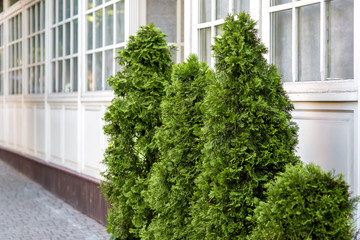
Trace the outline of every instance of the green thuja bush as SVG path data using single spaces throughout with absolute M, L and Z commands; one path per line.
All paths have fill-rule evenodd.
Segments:
M 156 216 L 149 226 L 149 230 L 142 237 L 167 240 L 169 239 L 188 239 L 190 222 L 189 208 L 193 192 L 194 184 L 194 179 L 197 173 L 196 166 L 201 156 L 201 150 L 203 146 L 199 136 L 201 127 L 203 126 L 203 116 L 201 109 L 206 87 L 213 78 L 213 73 L 205 63 L 199 63 L 197 55 L 190 55 L 185 63 L 173 66 L 172 82 L 166 88 L 166 92 L 161 105 L 163 125 L 156 132 L 156 137 L 160 152 L 160 162 L 156 163 L 153 167 L 149 185 L 148 198 L 149 204 L 153 209 Z
M 297 142 L 297 125 L 291 121 L 291 112 L 293 106 L 286 95 L 281 83 L 281 78 L 275 66 L 268 64 L 263 56 L 267 50 L 257 37 L 256 23 L 245 13 L 239 13 L 237 19 L 233 16 L 227 17 L 223 26 L 223 34 L 216 39 L 213 48 L 216 64 L 217 77 L 215 82 L 209 86 L 204 102 L 204 126 L 202 130 L 202 137 L 204 144 L 203 156 L 200 168 L 201 172 L 196 179 L 197 187 L 191 213 L 194 232 L 192 239 L 245 239 L 252 229 L 254 224 L 251 219 L 255 206 L 259 200 L 265 200 L 265 184 L 274 178 L 277 173 L 285 171 L 285 164 L 296 164 L 299 160 L 294 153 Z
M 354 210 L 355 203 L 359 199 L 350 197 L 349 188 L 342 175 L 335 176 L 333 172 L 323 172 L 320 167 L 311 164 L 304 166 L 299 164 L 295 166 L 288 166 L 285 172 L 280 174 L 272 181 L 266 185 L 267 189 L 267 196 L 266 201 L 261 201 L 259 205 L 255 210 L 254 218 L 257 224 L 250 239 L 259 240 L 264 240 L 287 239 L 291 240 L 300 239 L 335 239 L 339 240 L 352 239 L 353 235 L 353 227 L 352 213 Z
M 125 49 L 119 52 L 117 59 L 123 70 L 107 80 L 115 93 L 115 97 L 108 108 L 104 118 L 106 122 L 104 129 L 110 143 L 106 150 L 103 162 L 107 165 L 107 169 L 103 174 L 105 180 L 101 182 L 102 191 L 108 200 L 111 207 L 108 211 L 108 231 L 113 234 L 113 238 L 120 239 L 139 239 L 139 233 L 147 227 L 153 217 L 153 213 L 148 204 L 144 200 L 143 192 L 147 189 L 147 183 L 150 170 L 154 162 L 158 161 L 159 151 L 153 140 L 156 127 L 161 126 L 160 115 L 160 103 L 164 93 L 164 86 L 166 82 L 170 81 L 172 65 L 171 54 L 163 33 L 152 25 L 141 27 L 136 36 L 131 36 Z

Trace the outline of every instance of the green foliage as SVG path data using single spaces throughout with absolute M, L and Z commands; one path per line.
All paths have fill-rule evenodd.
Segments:
M 240 13 L 237 20 L 232 16 L 228 16 L 223 27 L 223 34 L 216 39 L 213 48 L 216 61 L 217 79 L 208 89 L 204 102 L 205 115 L 202 136 L 204 143 L 204 147 L 200 173 L 196 180 L 198 190 L 194 193 L 197 199 L 192 208 L 193 225 L 195 233 L 193 239 L 244 239 L 249 234 L 253 227 L 251 216 L 258 200 L 264 200 L 264 185 L 278 173 L 284 171 L 286 163 L 294 164 L 300 160 L 293 154 L 297 141 L 297 126 L 291 119 L 290 111 L 294 108 L 284 92 L 276 67 L 267 64 L 263 56 L 267 50 L 257 37 L 257 32 L 254 21 L 245 13 Z
M 161 126 L 160 115 L 160 103 L 164 93 L 164 84 L 170 80 L 172 64 L 170 51 L 164 39 L 166 35 L 152 25 L 141 27 L 136 36 L 131 36 L 125 49 L 119 52 L 118 60 L 123 70 L 107 80 L 117 96 L 112 101 L 105 114 L 105 121 L 104 132 L 108 137 L 110 144 L 105 153 L 105 157 L 103 161 L 108 167 L 107 171 L 103 173 L 105 180 L 101 182 L 102 191 L 107 198 L 111 206 L 108 212 L 108 231 L 113 234 L 113 238 L 122 239 L 139 239 L 139 233 L 147 227 L 153 217 L 152 211 L 144 199 L 143 193 L 147 188 L 147 183 L 150 170 L 154 162 L 158 161 L 159 151 L 153 141 L 156 127 Z
M 266 185 L 267 189 L 267 197 L 266 201 L 261 201 L 259 205 L 255 210 L 254 220 L 258 223 L 250 238 L 255 240 L 288 239 L 335 239 L 339 240 L 346 239 L 351 239 L 353 235 L 352 228 L 352 213 L 354 209 L 355 203 L 359 199 L 350 197 L 349 187 L 343 179 L 342 175 L 334 176 L 333 172 L 323 172 L 320 167 L 311 164 L 304 166 L 300 164 L 294 166 L 288 166 L 285 172 L 280 174 L 272 181 Z
M 196 55 L 190 55 L 186 62 L 173 67 L 172 82 L 166 88 L 166 94 L 161 105 L 163 125 L 157 130 L 156 135 L 157 142 L 161 153 L 160 162 L 156 163 L 153 168 L 149 186 L 148 200 L 154 211 L 156 216 L 149 226 L 149 231 L 142 236 L 145 238 L 151 238 L 168 240 L 171 239 L 186 239 L 189 233 L 188 227 L 190 222 L 189 207 L 193 192 L 194 183 L 194 179 L 197 173 L 195 167 L 201 156 L 201 150 L 203 146 L 200 140 L 199 134 L 203 123 L 203 116 L 201 109 L 205 92 L 205 88 L 212 79 L 213 73 L 204 62 L 200 64 Z

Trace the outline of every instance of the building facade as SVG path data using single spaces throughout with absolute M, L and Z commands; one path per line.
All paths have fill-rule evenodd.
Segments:
M 213 68 L 214 60 L 211 56 L 211 45 L 217 35 L 221 33 L 221 27 L 227 14 L 246 10 L 258 22 L 259 36 L 269 49 L 267 60 L 277 65 L 283 77 L 284 87 L 295 106 L 293 117 L 300 127 L 298 153 L 304 162 L 315 162 L 327 170 L 335 169 L 339 173 L 343 173 L 355 194 L 360 195 L 359 173 L 360 169 L 359 137 L 360 25 L 360 0 L 85 0 L 2 0 L 0 5 L 0 145 L 4 151 L 12 151 L 73 172 L 96 179 L 101 179 L 100 173 L 105 167 L 100 164 L 107 142 L 102 130 L 103 116 L 114 95 L 105 80 L 120 69 L 114 60 L 116 51 L 124 47 L 129 36 L 134 35 L 140 26 L 152 22 L 166 33 L 169 44 L 179 47 L 173 61 L 181 62 L 191 53 L 197 54 Z

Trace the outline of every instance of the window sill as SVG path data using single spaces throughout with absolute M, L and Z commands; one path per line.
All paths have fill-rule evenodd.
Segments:
M 285 82 L 283 85 L 291 100 L 292 101 L 358 101 L 357 85 L 354 80 L 335 80 L 333 81 L 295 82 Z

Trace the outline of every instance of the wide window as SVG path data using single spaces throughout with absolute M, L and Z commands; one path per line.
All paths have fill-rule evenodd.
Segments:
M 44 93 L 45 69 L 45 5 L 45 1 L 43 0 L 27 8 L 27 19 L 28 17 L 27 26 L 27 48 L 28 52 L 27 67 L 28 93 L 31 94 L 39 94 Z
M 353 62 L 354 56 L 354 0 L 309 1 L 281 0 L 271 0 L 269 9 L 271 18 L 271 25 L 270 60 L 277 65 L 283 76 L 283 80 L 287 82 L 295 82 L 327 80 L 354 79 L 354 66 Z
M 78 0 L 53 0 L 52 2 L 53 16 L 51 29 L 52 37 L 52 58 L 51 62 L 52 68 L 52 79 L 51 92 L 57 93 L 66 92 L 64 93 L 75 92 L 78 90 L 78 33 L 79 26 L 78 15 Z
M 8 71 L 9 81 L 9 95 L 19 94 L 23 93 L 22 92 L 22 63 L 23 65 L 22 54 L 22 13 L 20 13 L 15 16 L 9 19 L 9 41 L 8 45 L 9 67 Z
M 224 19 L 228 13 L 237 13 L 241 11 L 249 12 L 250 8 L 250 0 L 199 0 L 199 18 L 198 22 L 199 46 L 199 52 L 200 60 L 206 62 L 210 65 L 213 66 L 214 63 L 211 57 L 211 45 L 214 44 L 213 38 L 221 33 L 221 26 L 224 22 Z
M 88 91 L 92 91 L 111 90 L 106 80 L 108 78 L 115 73 L 117 64 L 114 59 L 118 50 L 125 46 L 125 23 L 124 25 L 125 11 L 124 0 L 117 1 L 105 0 L 87 0 L 86 21 L 86 40 L 86 74 L 87 78 L 86 89 Z
M 0 95 L 3 95 L 4 93 L 4 74 L 4 63 L 3 59 L 4 49 L 4 40 L 3 42 L 4 37 L 4 33 L 3 24 L 0 24 Z
M 169 44 L 177 47 L 177 50 L 174 61 L 178 62 L 182 62 L 184 59 L 184 4 L 184 0 L 147 0 L 147 5 L 146 9 L 147 13 L 147 23 L 154 23 L 155 26 L 160 28 L 167 36 L 166 40 L 170 43 Z

